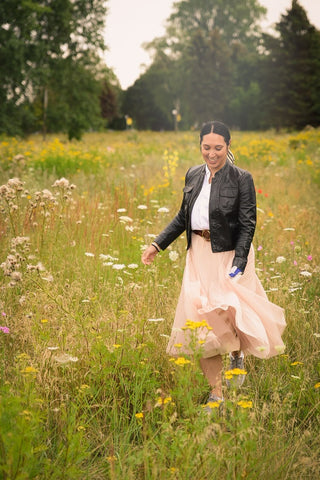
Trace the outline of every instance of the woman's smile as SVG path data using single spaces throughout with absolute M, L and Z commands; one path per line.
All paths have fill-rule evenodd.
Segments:
M 201 145 L 201 151 L 203 158 L 212 174 L 213 175 L 224 166 L 227 158 L 228 150 L 228 146 L 225 141 L 224 137 L 218 134 L 210 133 L 204 136 Z

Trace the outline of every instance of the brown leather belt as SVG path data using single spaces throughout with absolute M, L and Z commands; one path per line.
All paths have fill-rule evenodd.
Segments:
M 210 230 L 192 230 L 192 232 L 204 238 L 206 241 L 210 241 Z

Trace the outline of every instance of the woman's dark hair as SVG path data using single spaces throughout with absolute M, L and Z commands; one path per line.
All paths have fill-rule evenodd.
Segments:
M 230 144 L 231 136 L 229 129 L 225 124 L 219 121 L 212 121 L 210 122 L 204 123 L 201 129 L 200 134 L 200 145 L 201 145 L 203 138 L 203 136 L 208 134 L 211 133 L 215 133 L 224 137 L 226 144 L 228 145 Z

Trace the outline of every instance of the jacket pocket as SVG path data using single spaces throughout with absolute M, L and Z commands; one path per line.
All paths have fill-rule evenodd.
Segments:
M 238 202 L 238 188 L 236 187 L 227 187 L 229 188 L 221 189 L 220 192 L 220 198 L 219 200 L 220 208 L 225 211 L 231 211 L 235 210 L 236 207 Z

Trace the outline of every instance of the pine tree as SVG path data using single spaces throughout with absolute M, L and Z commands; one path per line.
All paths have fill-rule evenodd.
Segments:
M 265 45 L 267 53 L 264 69 L 263 91 L 265 92 L 265 108 L 269 124 L 276 127 L 301 128 L 307 125 L 320 126 L 320 102 L 319 98 L 320 78 L 320 32 L 310 24 L 306 12 L 297 0 L 293 0 L 291 7 L 276 26 L 278 37 L 265 36 Z

